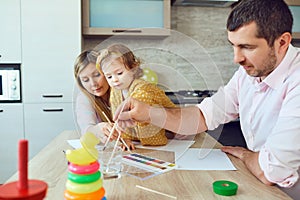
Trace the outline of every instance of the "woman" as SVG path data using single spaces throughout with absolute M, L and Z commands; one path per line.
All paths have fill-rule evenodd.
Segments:
M 88 50 L 81 53 L 77 58 L 74 65 L 74 75 L 78 86 L 80 90 L 76 98 L 75 111 L 76 118 L 80 129 L 81 134 L 88 132 L 93 132 L 103 143 L 106 139 L 104 132 L 104 130 L 110 129 L 110 125 L 107 122 L 106 115 L 111 121 L 111 114 L 109 100 L 110 92 L 110 88 L 108 84 L 104 75 L 99 72 L 96 68 L 96 60 L 99 53 L 93 50 Z

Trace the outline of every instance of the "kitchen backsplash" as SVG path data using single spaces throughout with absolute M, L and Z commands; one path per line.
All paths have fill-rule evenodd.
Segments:
M 160 86 L 167 90 L 195 89 L 200 90 L 210 89 L 215 90 L 227 83 L 237 69 L 237 65 L 233 63 L 233 51 L 231 45 L 227 42 L 226 21 L 230 8 L 196 7 L 179 7 L 173 6 L 171 12 L 171 23 L 172 31 L 170 37 L 155 37 L 149 38 L 143 37 L 139 38 L 135 37 L 126 37 L 124 38 L 116 36 L 108 38 L 84 38 L 84 43 L 83 48 L 87 49 L 96 47 L 100 49 L 105 47 L 109 44 L 119 42 L 126 44 L 133 50 L 136 55 L 142 59 L 144 66 L 152 69 L 157 73 Z

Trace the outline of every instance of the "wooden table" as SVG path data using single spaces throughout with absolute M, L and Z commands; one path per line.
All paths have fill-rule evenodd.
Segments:
M 133 200 L 137 199 L 170 200 L 171 198 L 150 192 L 142 190 L 135 186 L 138 185 L 145 187 L 177 197 L 178 200 L 221 199 L 273 199 L 292 199 L 275 186 L 267 186 L 263 184 L 258 180 L 246 169 L 244 165 L 239 159 L 229 156 L 231 160 L 237 169 L 237 171 L 196 171 L 174 170 L 151 178 L 143 181 L 139 179 L 125 175 L 118 179 L 104 180 L 104 187 L 106 191 L 106 197 L 110 200 Z M 48 183 L 48 190 L 46 199 L 51 200 L 57 200 L 64 199 L 63 195 L 67 178 L 67 161 L 62 150 L 71 149 L 67 142 L 68 139 L 74 139 L 79 138 L 75 131 L 64 131 L 59 135 L 29 162 L 29 179 L 36 179 L 43 180 Z M 217 180 L 221 179 L 233 181 L 239 185 L 237 195 L 229 197 L 221 196 L 214 193 L 212 189 L 212 183 Z M 211 147 L 218 148 L 222 146 L 206 133 L 196 135 L 194 148 L 204 148 Z M 17 180 L 17 173 L 8 180 L 8 182 Z

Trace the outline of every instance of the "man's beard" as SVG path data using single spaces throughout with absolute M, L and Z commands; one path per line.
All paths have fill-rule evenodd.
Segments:
M 247 71 L 248 75 L 252 76 L 253 77 L 265 77 L 267 76 L 275 69 L 277 61 L 277 56 L 276 58 L 274 47 L 272 47 L 269 52 L 267 58 L 265 58 L 263 63 L 262 64 L 262 68 L 260 69 L 254 69 L 254 71 Z M 239 64 L 243 66 L 244 63 L 241 63 Z

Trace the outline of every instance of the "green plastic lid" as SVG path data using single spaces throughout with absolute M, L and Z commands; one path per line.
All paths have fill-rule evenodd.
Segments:
M 218 180 L 220 181 L 215 181 L 213 184 L 213 191 L 217 194 L 224 196 L 231 196 L 236 194 L 237 193 L 238 185 L 235 183 L 230 181 L 224 180 Z

